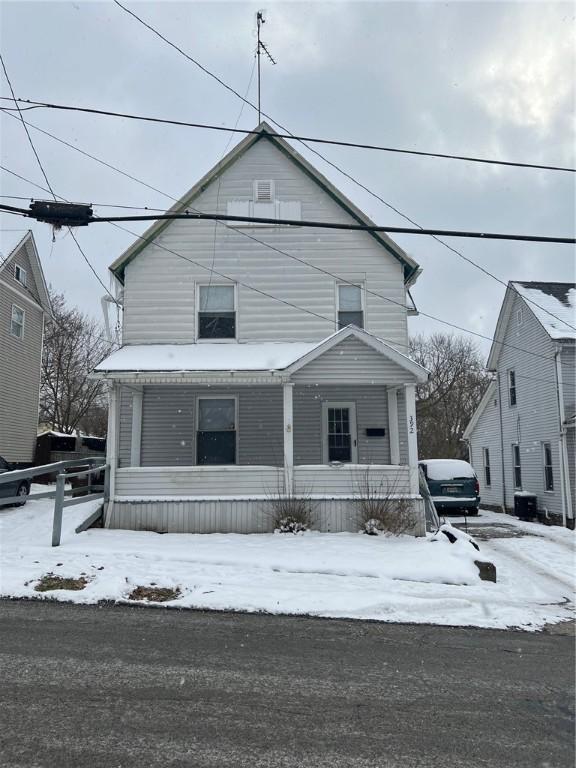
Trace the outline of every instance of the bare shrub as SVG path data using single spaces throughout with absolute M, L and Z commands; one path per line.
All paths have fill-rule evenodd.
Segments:
M 296 494 L 292 491 L 286 491 L 281 487 L 277 491 L 269 493 L 264 510 L 267 515 L 272 518 L 275 531 L 282 533 L 300 533 L 310 529 L 315 505 L 312 500 L 309 493 Z
M 405 496 L 401 486 L 401 478 L 398 473 L 392 477 L 375 476 L 370 467 L 366 467 L 355 476 L 354 488 L 360 528 L 361 532 L 371 535 L 377 535 L 381 533 L 389 533 L 393 535 L 400 535 L 412 532 L 416 526 L 418 521 L 413 501 Z

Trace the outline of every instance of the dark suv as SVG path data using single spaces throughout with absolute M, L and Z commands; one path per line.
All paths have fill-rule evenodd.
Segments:
M 469 463 L 461 460 L 445 459 L 429 459 L 418 462 L 423 469 L 432 499 L 438 511 L 447 512 L 463 512 L 469 515 L 477 515 L 480 501 L 479 488 L 479 483 L 473 468 Z
M 19 502 L 10 502 L 11 505 L 13 503 L 17 506 L 22 506 L 26 503 L 27 497 L 30 491 L 30 481 L 26 479 L 20 479 L 12 482 L 4 483 L 0 483 L 0 506 L 4 505 L 3 499 L 17 496 L 22 500 Z M 10 463 L 0 456 L 0 478 L 5 473 L 14 469 Z

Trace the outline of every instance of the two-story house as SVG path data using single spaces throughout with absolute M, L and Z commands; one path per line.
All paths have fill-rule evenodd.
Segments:
M 383 233 L 247 223 L 224 224 L 206 220 L 158 221 L 110 266 L 123 300 L 123 346 L 98 365 L 95 375 L 111 382 L 108 454 L 111 471 L 106 526 L 187 532 L 271 530 L 272 522 L 265 510 L 268 499 L 279 494 L 310 496 L 315 506 L 315 526 L 325 530 L 357 530 L 354 501 L 368 469 L 373 492 L 388 493 L 413 505 L 416 522 L 413 533 L 424 533 L 424 512 L 418 488 L 415 388 L 428 374 L 408 356 L 407 315 L 415 311 L 408 290 L 420 272 L 417 263 Z M 263 122 L 190 190 L 172 209 L 264 218 L 371 224 L 369 219 L 300 154 Z
M 552 518 L 574 520 L 576 462 L 575 458 L 576 366 L 576 286 L 572 283 L 538 282 L 511 282 L 508 286 L 500 313 L 487 367 L 495 376 L 465 431 L 464 438 L 468 441 L 471 461 L 479 478 L 482 502 L 504 509 L 513 509 L 515 493 L 530 493 L 537 496 L 538 509 Z
M 28 464 L 33 461 L 38 423 L 40 380 L 44 323 L 51 315 L 49 296 L 33 234 L 29 231 L 23 236 L 19 233 L 17 240 L 5 248 L 5 254 L 0 256 L 0 454 L 11 463 Z

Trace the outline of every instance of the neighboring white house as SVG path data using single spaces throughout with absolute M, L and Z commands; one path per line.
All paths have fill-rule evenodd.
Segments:
M 110 500 L 105 515 L 106 526 L 188 532 L 270 530 L 269 500 L 278 495 L 311 496 L 315 502 L 315 526 L 327 530 L 354 530 L 357 526 L 355 499 L 368 471 L 372 488 L 408 501 L 415 512 L 414 534 L 424 533 L 424 512 L 418 488 L 415 387 L 428 373 L 408 357 L 407 316 L 415 311 L 408 290 L 419 274 L 418 264 L 384 234 L 290 226 L 243 224 L 225 225 L 205 220 L 175 220 L 157 222 L 110 266 L 123 302 L 123 346 L 97 366 L 95 375 L 111 382 L 108 458 L 111 468 Z M 197 210 L 231 215 L 351 223 L 372 223 L 361 211 L 264 122 L 182 197 L 171 211 Z
M 574 518 L 575 490 L 575 440 L 576 384 L 575 380 L 576 310 L 576 289 L 574 283 L 536 282 L 511 282 L 508 286 L 500 313 L 487 368 L 496 375 L 465 431 L 464 437 L 469 443 L 471 461 L 480 480 L 481 496 L 484 503 L 510 509 L 514 507 L 514 495 L 520 491 L 537 495 L 538 509 L 558 518 L 564 515 L 569 519 Z
M 0 454 L 11 463 L 22 464 L 33 463 L 39 414 L 39 397 L 44 323 L 51 315 L 49 296 L 33 234 L 28 230 L 24 235 L 20 233 L 11 243 L 3 242 L 4 253 L 0 254 Z

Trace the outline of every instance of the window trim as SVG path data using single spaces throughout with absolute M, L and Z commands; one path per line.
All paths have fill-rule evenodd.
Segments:
M 482 447 L 483 466 L 484 474 L 484 483 L 486 488 L 492 488 L 491 479 L 491 468 L 489 448 L 487 447 Z M 487 475 L 486 470 L 489 470 Z
M 217 394 L 211 395 L 198 394 L 195 399 L 195 411 L 193 450 L 194 454 L 193 458 L 194 466 L 207 467 L 215 467 L 238 466 L 239 462 L 239 395 L 231 393 L 229 394 Z M 198 462 L 198 447 L 197 436 L 199 431 L 199 406 L 200 400 L 234 400 L 234 407 L 235 433 L 236 437 L 235 442 L 235 460 L 233 464 L 204 464 L 200 465 Z M 220 430 L 223 431 L 231 431 L 229 430 Z
M 24 340 L 26 313 L 24 309 L 18 305 L 13 302 L 11 306 L 11 311 L 9 329 L 10 334 L 12 337 L 22 341 Z M 13 333 L 14 313 L 15 309 L 19 310 L 22 314 L 21 332 L 20 335 Z
M 340 323 L 339 319 L 340 311 L 340 294 L 339 292 L 340 286 L 352 286 L 360 288 L 361 304 L 362 320 L 363 322 L 362 329 L 366 329 L 366 298 L 365 281 L 361 280 L 357 281 L 347 281 L 337 280 L 335 283 L 335 305 L 336 309 L 335 318 L 335 325 L 336 331 L 340 330 Z
M 27 270 L 19 264 L 14 264 L 14 279 L 19 283 L 25 287 L 27 286 Z M 25 278 L 23 280 L 18 276 L 17 271 Z
M 542 460 L 544 487 L 545 493 L 551 494 L 555 494 L 554 481 L 554 474 L 552 450 L 552 441 L 542 441 L 541 445 L 542 447 Z M 551 488 L 548 487 L 546 469 L 548 465 L 550 469 Z M 546 446 L 549 446 L 550 456 L 550 464 L 546 465 Z
M 238 341 L 239 330 L 238 291 L 238 284 L 229 282 L 203 282 L 201 283 L 196 283 L 195 290 L 196 311 L 195 314 L 195 340 L 199 343 L 228 343 Z M 235 334 L 234 337 L 218 338 L 210 338 L 200 337 L 200 289 L 203 287 L 233 287 L 234 291 Z
M 516 407 L 518 402 L 517 387 L 517 383 L 516 378 L 515 369 L 512 368 L 507 370 L 507 379 L 508 399 L 509 407 Z M 513 386 L 511 383 L 511 374 L 514 380 Z M 514 402 L 512 402 L 512 390 L 514 393 Z
M 515 490 L 522 490 L 522 466 L 520 450 L 520 446 L 519 442 L 515 442 L 511 444 L 512 454 L 513 485 Z M 517 486 L 517 480 L 516 467 L 519 471 L 520 484 Z M 515 457 L 516 450 L 517 448 L 518 456 L 518 464 L 515 463 L 516 455 Z

